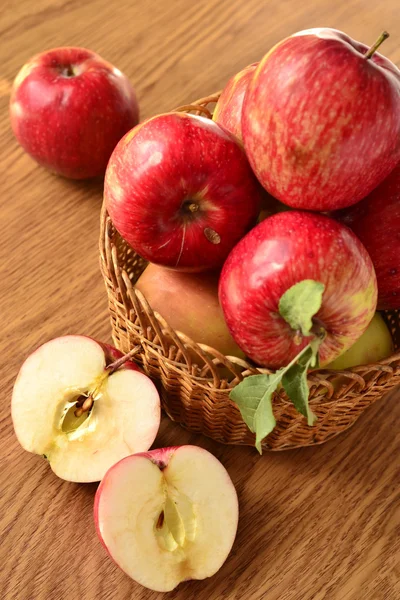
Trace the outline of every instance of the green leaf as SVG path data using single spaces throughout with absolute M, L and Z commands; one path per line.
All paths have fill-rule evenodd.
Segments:
M 309 368 L 315 366 L 318 355 L 318 348 L 320 344 L 320 340 L 316 339 L 308 346 L 306 351 L 299 357 L 298 361 L 294 364 L 283 374 L 282 383 L 286 393 L 294 405 L 297 411 L 307 418 L 307 422 L 309 426 L 313 425 L 317 418 L 309 407 L 309 390 L 307 380 L 307 373 Z
M 306 337 L 312 335 L 311 329 L 313 325 L 312 318 L 318 312 L 321 307 L 323 294 L 325 287 L 322 283 L 312 280 L 304 280 L 290 287 L 281 297 L 279 303 L 279 313 L 294 331 L 301 331 L 302 335 Z
M 260 454 L 262 453 L 261 441 L 274 429 L 276 423 L 272 407 L 272 395 L 277 388 L 282 378 L 282 369 L 275 373 L 268 375 L 255 375 L 247 377 L 230 392 L 230 398 L 238 405 L 243 419 L 251 431 L 256 434 L 256 447 Z
M 238 405 L 243 419 L 251 431 L 256 434 L 256 447 L 261 455 L 262 451 L 261 441 L 274 429 L 276 423 L 272 407 L 272 396 L 281 382 L 287 394 L 292 401 L 296 409 L 307 418 L 308 425 L 313 425 L 316 419 L 308 404 L 309 391 L 307 381 L 307 370 L 318 365 L 318 350 L 324 338 L 324 333 L 314 339 L 286 366 L 271 374 L 255 375 L 247 377 L 230 392 L 230 398 Z

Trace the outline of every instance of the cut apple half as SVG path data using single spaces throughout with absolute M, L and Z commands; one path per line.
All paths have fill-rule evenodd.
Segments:
M 238 522 L 238 501 L 236 491 L 226 470 L 214 456 L 205 450 L 194 446 L 182 446 L 162 449 L 127 457 L 116 464 L 107 472 L 96 493 L 94 511 L 96 528 L 101 541 L 117 565 L 138 583 L 155 591 L 164 592 L 173 590 L 180 582 L 191 579 L 203 579 L 214 575 L 224 563 L 232 547 L 236 534 Z
M 65 336 L 53 340 L 39 347 L 22 365 L 15 384 L 12 399 L 12 416 L 15 432 L 21 445 L 25 450 L 45 456 L 56 475 L 68 481 L 81 482 L 99 481 L 114 463 L 133 453 L 148 450 L 156 437 L 160 422 L 160 402 L 158 393 L 152 381 L 130 361 L 123 362 L 118 369 L 113 368 L 122 354 L 114 348 L 84 336 Z

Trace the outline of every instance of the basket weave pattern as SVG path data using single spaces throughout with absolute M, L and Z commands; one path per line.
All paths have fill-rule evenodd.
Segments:
M 133 286 L 147 263 L 131 249 L 114 228 L 104 206 L 101 215 L 100 258 L 101 270 L 106 284 L 113 339 L 117 348 L 125 353 L 137 345 L 142 349 L 134 357 L 142 366 L 145 372 L 159 384 L 164 408 L 169 417 L 191 431 L 200 432 L 222 443 L 254 445 L 254 436 L 242 420 L 239 409 L 229 398 L 230 389 L 248 375 L 269 372 L 241 359 L 224 356 L 212 348 L 196 343 L 183 334 L 171 329 L 159 313 L 153 311 L 143 295 Z M 366 408 L 400 383 L 400 311 L 393 311 L 384 315 L 392 333 L 396 350 L 393 356 L 381 362 L 338 372 L 319 370 L 309 373 L 310 406 L 319 419 L 313 427 L 308 427 L 304 417 L 297 412 L 282 390 L 275 393 L 273 403 L 277 426 L 262 444 L 264 449 L 279 450 L 323 443 L 351 426 Z M 219 93 L 178 108 L 177 110 L 212 116 L 211 106 L 217 101 Z

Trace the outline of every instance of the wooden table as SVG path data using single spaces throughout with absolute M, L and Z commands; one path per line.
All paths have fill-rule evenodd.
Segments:
M 393 33 L 382 50 L 400 65 L 400 16 L 397 0 L 349 0 L 345 2 L 277 0 L 217 0 L 198 2 L 154 0 L 148 4 L 140 1 L 74 0 L 22 0 L 8 4 L 0 22 L 1 73 L 0 78 L 1 233 L 0 290 L 2 327 L 1 354 L 3 409 L 1 416 L 0 565 L 0 596 L 2 600 L 103 600 L 154 599 L 162 597 L 135 584 L 108 559 L 94 533 L 92 506 L 96 485 L 76 485 L 56 479 L 44 460 L 23 451 L 15 440 L 10 417 L 10 390 L 21 362 L 36 346 L 55 336 L 75 332 L 109 340 L 110 332 L 103 281 L 98 268 L 97 240 L 102 189 L 99 183 L 74 183 L 54 176 L 39 168 L 18 146 L 10 130 L 7 111 L 11 82 L 21 65 L 36 52 L 60 45 L 82 45 L 92 48 L 123 70 L 136 85 L 144 118 L 219 89 L 234 72 L 261 57 L 277 41 L 294 31 L 324 24 L 343 29 L 356 38 L 371 44 L 385 27 Z M 229 559 L 214 579 L 183 584 L 168 597 L 179 600 L 395 600 L 400 598 L 400 549 L 399 392 L 373 406 L 350 431 L 323 446 L 282 453 L 266 453 L 261 459 L 253 449 L 225 447 L 199 436 L 189 434 L 165 418 L 156 445 L 194 443 L 209 449 L 225 464 L 240 494 L 241 517 L 237 539 Z

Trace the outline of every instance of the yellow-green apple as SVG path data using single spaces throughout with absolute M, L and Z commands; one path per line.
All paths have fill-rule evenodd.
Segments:
M 381 314 L 377 312 L 374 316 L 366 330 L 356 342 L 345 352 L 327 366 L 328 369 L 341 370 L 345 370 L 355 366 L 375 363 L 389 357 L 393 352 L 393 341 L 389 330 Z
M 96 493 L 94 511 L 96 528 L 101 541 L 116 564 L 138 583 L 155 591 L 164 592 L 173 590 L 180 582 L 190 579 L 204 579 L 215 574 L 225 562 L 235 539 L 238 521 L 238 503 L 236 491 L 226 470 L 216 458 L 204 449 L 192 445 L 160 449 L 128 457 L 120 461 L 107 472 Z
M 139 112 L 135 91 L 126 76 L 111 64 L 92 51 L 83 48 L 63 47 L 53 49 L 35 56 L 22 67 L 14 82 L 10 104 L 10 114 L 12 129 L 18 141 L 28 154 L 40 164 L 54 172 L 73 179 L 83 179 L 104 174 L 107 163 L 114 148 L 123 135 L 138 123 Z
M 378 42 L 370 48 L 337 30 L 322 28 L 302 31 L 280 42 L 265 55 L 251 79 L 243 106 L 242 121 L 243 137 L 247 155 L 258 178 L 269 193 L 291 207 L 311 210 L 328 211 L 350 206 L 369 194 L 391 171 L 400 160 L 400 71 L 391 61 L 375 51 L 387 34 L 383 34 Z
M 247 160 L 244 150 L 235 137 L 210 119 L 182 113 L 167 113 L 150 119 L 134 128 L 119 142 L 112 155 L 106 171 L 104 195 L 108 212 L 116 228 L 134 250 L 150 262 L 184 270 L 198 271 L 216 268 L 222 265 L 230 250 L 257 220 L 261 199 L 261 190 Z
M 322 303 L 313 320 L 315 327 L 325 333 L 325 337 L 319 349 L 320 364 L 325 366 L 350 347 L 366 329 L 376 310 L 377 289 L 376 278 L 371 259 L 360 241 L 348 228 L 327 216 L 299 211 L 289 211 L 276 214 L 266 219 L 246 235 L 231 252 L 222 270 L 219 287 L 219 297 L 226 321 L 233 337 L 241 349 L 258 364 L 275 368 L 286 365 L 311 341 L 311 337 L 305 337 L 300 331 L 293 329 L 283 317 L 280 308 L 281 297 L 294 285 L 306 280 L 312 280 L 324 285 Z
M 223 90 L 214 110 L 213 116 L 213 120 L 221 125 L 237 137 L 242 143 L 242 128 L 241 123 L 243 102 L 250 81 L 258 64 L 259 63 L 252 63 L 231 78 Z
M 130 361 L 125 361 L 121 353 L 114 348 L 84 336 L 73 335 L 54 339 L 41 346 L 27 358 L 20 370 L 14 386 L 12 401 L 12 418 L 16 435 L 23 448 L 30 452 L 45 456 L 55 474 L 68 481 L 81 482 L 99 481 L 115 462 L 133 453 L 148 450 L 155 439 L 160 423 L 160 402 L 158 393 L 153 383 Z
M 198 273 L 186 273 L 151 264 L 149 264 L 135 285 L 143 294 L 152 308 L 162 315 L 170 327 L 183 333 L 196 342 L 204 344 L 216 349 L 222 354 L 244 358 L 244 354 L 233 340 L 226 325 L 218 297 L 218 288 L 219 274 L 214 272 Z
M 378 309 L 400 309 L 400 162 L 389 176 L 365 199 L 353 206 L 333 214 L 340 220 L 352 229 L 366 247 L 372 259 L 376 272 L 378 284 Z

